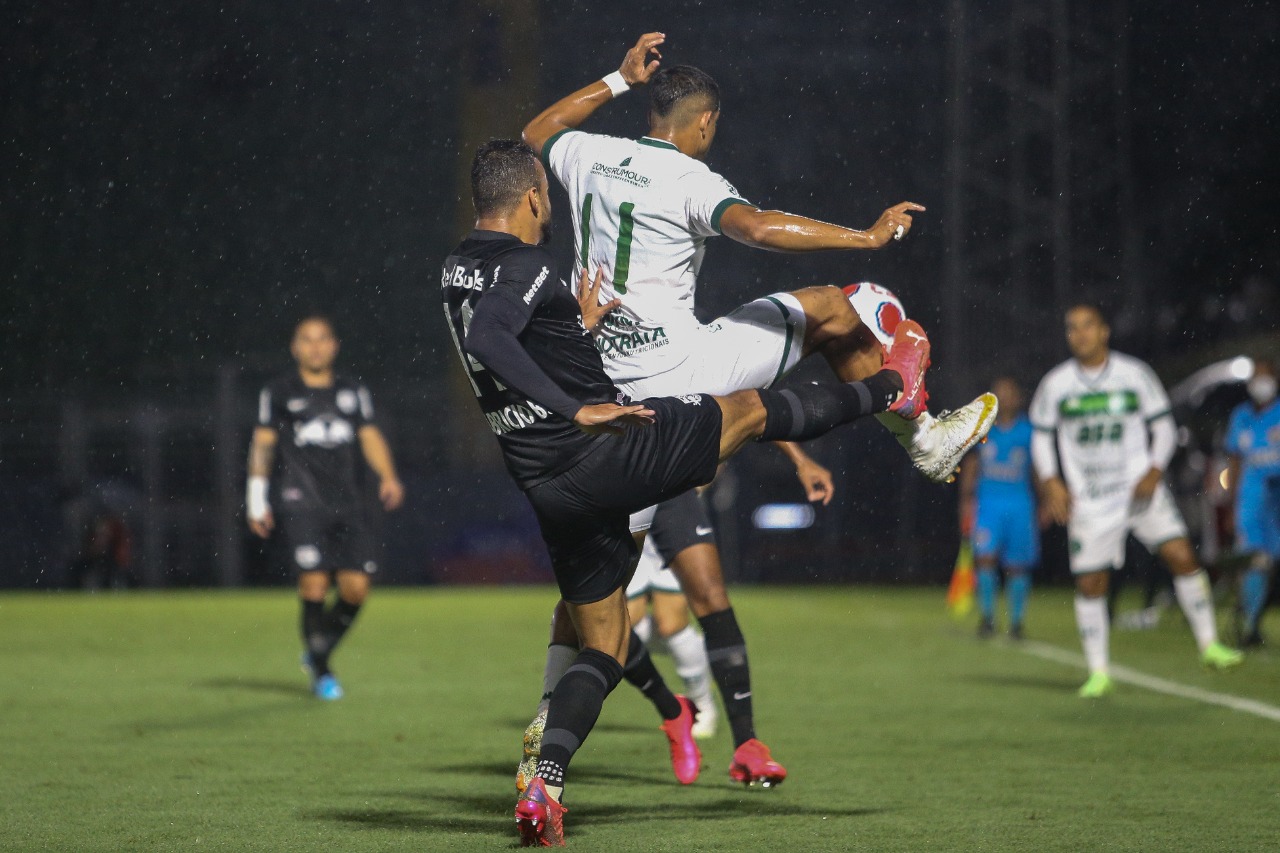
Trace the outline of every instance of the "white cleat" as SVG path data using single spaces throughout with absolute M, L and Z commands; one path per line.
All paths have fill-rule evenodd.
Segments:
M 945 413 L 935 418 L 926 414 L 921 416 L 919 428 L 914 434 L 900 434 L 896 436 L 907 450 L 915 467 L 934 482 L 951 482 L 965 454 L 979 443 L 984 441 L 995 421 L 998 411 L 998 402 L 993 394 L 985 393 L 957 410 Z

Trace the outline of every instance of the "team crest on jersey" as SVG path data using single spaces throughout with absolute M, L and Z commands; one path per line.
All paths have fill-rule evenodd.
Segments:
M 336 397 L 336 404 L 340 411 L 346 414 L 351 414 L 355 412 L 358 406 L 358 401 L 356 393 L 352 390 L 348 389 L 342 389 L 337 392 Z
M 321 554 L 318 548 L 313 545 L 301 545 L 296 548 L 294 553 L 295 560 L 299 567 L 306 570 L 313 569 L 318 566 L 321 560 Z
M 299 412 L 307 408 L 308 404 L 308 400 L 304 398 L 291 398 L 286 402 L 286 407 L 290 412 L 295 413 Z
M 702 399 L 700 395 L 681 395 L 676 398 L 687 405 L 700 406 Z

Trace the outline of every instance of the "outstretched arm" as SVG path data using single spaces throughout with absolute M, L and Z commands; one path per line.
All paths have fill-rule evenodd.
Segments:
M 599 108 L 614 97 L 615 91 L 608 78 L 590 84 L 551 105 L 526 125 L 522 133 L 523 140 L 540 155 L 547 141 L 556 134 L 564 130 L 578 127 Z M 663 33 L 647 33 L 628 51 L 617 73 L 627 88 L 646 84 L 659 67 L 661 56 L 657 48 L 666 40 Z M 648 60 L 650 52 L 657 58 Z
M 912 224 L 911 212 L 923 212 L 925 207 L 911 202 L 903 202 L 884 211 L 872 227 L 864 231 L 844 227 L 776 210 L 761 210 L 750 205 L 736 204 L 725 210 L 719 222 L 722 233 L 748 246 L 783 252 L 806 252 L 826 250 L 879 249 L 893 240 L 899 240 L 909 232 Z

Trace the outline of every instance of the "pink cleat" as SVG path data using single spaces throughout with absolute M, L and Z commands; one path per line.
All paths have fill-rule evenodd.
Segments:
M 701 753 L 691 730 L 698 714 L 696 707 L 686 696 L 676 696 L 683 709 L 678 717 L 663 722 L 660 728 L 666 735 L 669 741 L 672 766 L 676 777 L 682 784 L 688 785 L 693 783 L 699 775 L 701 763 Z
M 892 346 L 882 369 L 894 370 L 902 378 L 904 389 L 899 400 L 889 407 L 889 411 L 911 421 L 920 416 L 926 409 L 928 395 L 923 377 L 930 364 L 930 343 L 921 326 L 913 320 L 904 320 L 896 327 Z
M 546 847 L 565 846 L 563 828 L 563 816 L 568 810 L 548 794 L 542 778 L 536 776 L 528 786 L 522 798 L 518 801 L 515 811 L 516 823 L 523 847 Z
M 787 770 L 772 758 L 768 747 L 757 739 L 753 738 L 741 744 L 735 751 L 729 770 L 729 774 L 732 780 L 751 786 L 757 784 L 767 788 L 780 784 L 787 776 Z

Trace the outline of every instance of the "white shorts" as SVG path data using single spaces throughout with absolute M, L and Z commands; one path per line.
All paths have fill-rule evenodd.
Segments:
M 1114 501 L 1098 502 L 1079 501 L 1074 506 L 1068 528 L 1070 570 L 1075 574 L 1089 573 L 1123 566 L 1126 537 L 1131 532 L 1151 553 L 1167 541 L 1188 536 L 1186 526 L 1166 485 L 1160 484 L 1150 501 L 1144 504 L 1131 503 L 1126 511 L 1117 511 Z
M 651 592 L 661 592 L 678 594 L 682 592 L 678 579 L 670 569 L 665 566 L 652 540 L 647 538 L 637 568 L 626 590 L 626 597 L 631 600 Z
M 722 396 L 741 390 L 768 388 L 794 369 L 802 358 L 806 326 L 805 314 L 798 300 L 790 293 L 778 293 L 749 302 L 722 317 L 697 329 L 690 338 L 686 356 L 677 366 L 654 376 L 618 384 L 633 400 L 693 393 L 703 393 Z
M 692 337 L 686 358 L 676 367 L 652 377 L 618 384 L 633 400 L 693 393 L 703 393 L 721 396 L 748 389 L 768 388 L 793 370 L 802 358 L 807 318 L 798 300 L 789 293 L 776 293 L 743 305 L 721 318 L 700 327 Z M 632 533 L 648 529 L 652 520 L 653 507 L 631 515 Z

